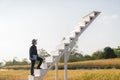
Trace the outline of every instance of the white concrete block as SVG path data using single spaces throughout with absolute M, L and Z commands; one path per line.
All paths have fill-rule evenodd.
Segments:
M 30 75 L 28 76 L 28 80 L 34 80 L 34 76 Z
M 46 69 L 34 69 L 34 73 L 35 77 L 39 77 L 43 75 L 45 73 Z
M 39 69 L 34 69 L 34 73 L 35 77 L 37 77 L 41 76 L 41 70 Z

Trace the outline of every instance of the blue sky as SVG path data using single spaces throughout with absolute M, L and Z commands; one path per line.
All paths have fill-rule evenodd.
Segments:
M 80 37 L 78 42 L 79 50 L 84 54 L 92 54 L 95 50 L 100 50 L 107 46 L 114 47 L 120 46 L 120 36 L 119 38 L 120 30 L 120 25 L 119 27 L 120 21 L 120 0 L 0 0 L 0 45 L 0 52 L 1 56 L 0 57 L 0 61 L 5 60 L 9 60 L 15 57 L 17 57 L 20 59 L 24 58 L 28 58 L 29 53 L 28 52 L 31 45 L 31 41 L 34 37 L 38 39 L 38 49 L 44 48 L 45 49 L 49 52 L 55 49 L 56 46 L 63 37 L 68 35 L 74 28 L 76 26 L 81 22 L 82 17 L 86 15 L 94 10 L 103 12 L 96 18 L 96 19 L 89 27 Z

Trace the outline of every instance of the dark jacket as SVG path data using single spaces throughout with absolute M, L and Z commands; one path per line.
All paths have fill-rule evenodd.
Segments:
M 33 55 L 37 55 L 38 57 L 37 51 L 37 47 L 34 45 L 33 44 L 30 48 L 29 52 L 30 58 L 30 59 L 33 58 Z

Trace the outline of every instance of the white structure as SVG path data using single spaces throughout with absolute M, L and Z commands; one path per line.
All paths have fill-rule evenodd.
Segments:
M 33 79 L 38 78 L 38 80 L 42 80 L 42 79 L 47 72 L 55 65 L 55 71 L 56 69 L 55 74 L 55 80 L 58 80 L 58 63 L 62 55 L 63 56 L 64 54 L 64 80 L 68 80 L 67 69 L 67 62 L 69 58 L 71 50 L 72 50 L 75 45 L 75 44 L 79 37 L 86 29 L 94 20 L 100 13 L 101 12 L 95 11 L 92 12 L 84 17 L 83 17 L 82 21 L 80 25 L 76 27 L 75 28 L 70 34 L 71 35 L 66 36 L 60 43 L 61 44 L 57 45 L 56 50 L 51 52 L 50 55 L 52 56 L 46 57 L 45 61 L 42 65 L 42 69 L 41 70 L 39 69 L 35 69 L 34 72 L 35 76 L 33 76 L 29 75 L 28 79 L 31 80 L 35 80 Z M 50 66 L 47 65 L 49 64 Z

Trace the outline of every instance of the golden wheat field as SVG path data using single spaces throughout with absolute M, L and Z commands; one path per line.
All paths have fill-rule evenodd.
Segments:
M 108 70 L 69 70 L 68 73 L 68 79 L 71 80 L 120 80 L 120 70 L 118 69 L 112 69 Z M 28 79 L 29 71 L 27 70 L 11 70 L 7 71 L 0 71 L 0 80 L 28 80 L 27 77 Z M 54 77 L 55 73 L 54 75 L 54 70 L 50 70 L 52 71 L 49 71 L 47 75 L 45 76 L 43 80 L 55 80 L 55 75 Z M 64 73 L 63 72 L 65 71 L 61 70 L 59 72 L 59 80 L 64 80 L 63 77 Z

